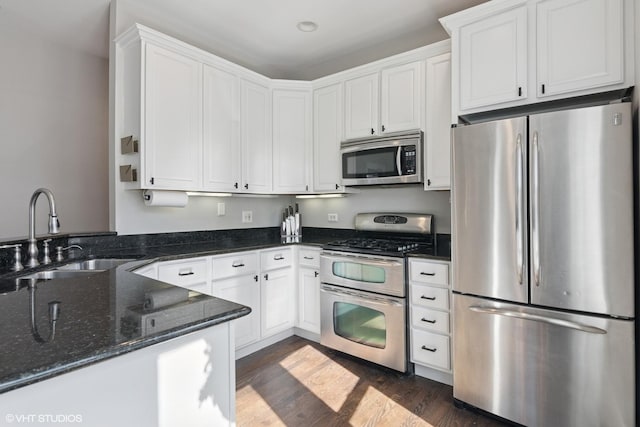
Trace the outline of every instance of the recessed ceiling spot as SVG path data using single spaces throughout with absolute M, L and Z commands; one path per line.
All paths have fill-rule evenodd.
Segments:
M 318 26 L 315 22 L 309 21 L 302 21 L 297 24 L 297 27 L 300 31 L 305 32 L 312 32 L 317 30 Z

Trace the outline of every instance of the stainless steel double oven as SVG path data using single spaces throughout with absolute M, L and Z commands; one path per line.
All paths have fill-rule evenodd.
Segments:
M 377 230 L 376 238 L 357 238 L 333 242 L 326 246 L 320 258 L 321 300 L 321 344 L 348 354 L 403 372 L 407 371 L 407 345 L 406 322 L 407 314 L 405 252 L 423 249 L 432 231 L 432 217 L 428 215 L 406 214 L 358 214 L 356 218 L 356 229 Z M 396 236 L 413 231 L 413 240 L 400 239 Z M 392 241 L 388 236 L 395 236 Z

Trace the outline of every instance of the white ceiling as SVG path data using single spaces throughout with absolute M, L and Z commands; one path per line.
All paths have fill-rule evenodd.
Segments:
M 486 1 L 481 0 L 189 0 L 113 0 L 117 6 L 116 35 L 136 21 L 174 36 L 272 78 L 302 79 L 309 80 L 326 75 L 445 39 L 447 35 L 438 22 L 438 18 Z M 9 19 L 16 25 L 24 25 L 35 33 L 86 52 L 104 57 L 108 57 L 109 11 L 110 0 L 0 0 L 0 19 Z M 296 25 L 300 21 L 315 21 L 319 27 L 315 33 L 304 33 L 297 30 Z

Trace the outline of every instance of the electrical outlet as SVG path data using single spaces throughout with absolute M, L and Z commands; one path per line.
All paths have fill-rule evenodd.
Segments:
M 338 214 L 336 213 L 329 213 L 328 216 L 328 222 L 338 222 Z
M 252 211 L 242 211 L 242 223 L 252 223 L 253 216 Z
M 217 205 L 217 215 L 219 216 L 223 216 L 226 214 L 225 207 L 225 203 L 223 202 L 219 202 Z

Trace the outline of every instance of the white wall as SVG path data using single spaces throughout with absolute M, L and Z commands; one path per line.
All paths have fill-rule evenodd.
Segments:
M 0 240 L 25 236 L 28 232 L 28 205 L 32 192 L 39 187 L 48 187 L 53 191 L 63 232 L 82 231 L 105 231 L 108 227 L 108 203 L 107 124 L 108 64 L 106 59 L 79 52 L 34 35 L 28 25 L 20 25 L 5 14 L 0 14 L 0 163 Z M 37 234 L 46 233 L 46 218 L 48 207 L 45 199 L 43 195 L 38 201 Z
M 327 199 L 296 199 L 302 214 L 302 226 L 341 228 L 353 228 L 355 215 L 360 212 L 425 213 L 434 215 L 436 233 L 450 233 L 451 222 L 450 213 L 450 191 L 424 191 L 422 186 L 415 186 L 403 186 L 390 188 L 372 187 L 362 187 L 359 193 L 347 195 L 343 198 Z M 327 217 L 329 213 L 338 213 L 339 222 L 328 222 Z

